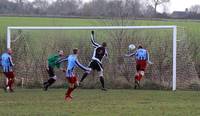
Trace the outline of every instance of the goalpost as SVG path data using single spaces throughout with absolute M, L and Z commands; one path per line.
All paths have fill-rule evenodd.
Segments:
M 173 36 L 172 34 L 173 42 L 173 55 L 172 76 L 172 90 L 175 91 L 176 89 L 176 66 L 177 44 L 177 27 L 175 25 L 172 25 L 168 26 L 90 26 L 74 27 L 7 27 L 7 48 L 11 48 L 11 30 L 18 30 L 16 29 L 25 30 L 126 30 L 143 29 L 172 29 L 173 31 Z

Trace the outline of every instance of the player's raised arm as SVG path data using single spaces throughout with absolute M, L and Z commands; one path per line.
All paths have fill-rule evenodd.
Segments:
M 94 39 L 95 39 L 94 31 L 91 31 L 91 40 L 93 47 L 97 47 L 101 45 L 97 43 L 96 43 Z

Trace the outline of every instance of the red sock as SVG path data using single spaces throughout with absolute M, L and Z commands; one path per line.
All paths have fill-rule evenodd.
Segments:
M 12 80 L 10 79 L 8 79 L 8 86 L 11 91 L 12 85 Z
M 141 78 L 142 80 L 142 75 L 140 73 L 138 77 L 140 82 Z
M 67 96 L 71 96 L 71 94 L 74 89 L 72 88 L 68 88 L 66 95 Z
M 11 81 L 10 84 L 11 82 L 10 86 L 10 90 L 12 90 L 12 87 L 14 83 L 14 80 L 13 79 L 9 80 Z

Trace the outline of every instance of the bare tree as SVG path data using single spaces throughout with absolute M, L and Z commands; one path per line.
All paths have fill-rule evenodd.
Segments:
M 36 9 L 36 13 L 39 14 L 46 14 L 47 12 L 48 6 L 49 8 L 49 4 L 48 0 L 34 0 L 32 3 L 34 8 Z
M 54 2 L 53 2 L 50 8 L 49 9 L 50 13 L 64 15 L 73 15 L 73 16 L 78 14 L 78 10 L 81 4 L 81 1 L 79 0 L 58 0 Z
M 92 15 L 95 16 L 105 16 L 107 11 L 106 10 L 107 1 L 105 0 L 94 0 L 91 2 L 92 12 L 93 10 Z
M 151 5 L 147 5 L 145 8 L 144 10 L 143 8 L 142 15 L 145 17 L 150 17 L 154 16 L 155 12 L 153 7 Z
M 142 3 L 140 1 L 136 0 L 126 0 L 125 2 L 125 6 L 124 7 L 129 16 L 135 16 L 133 17 L 140 16 L 141 16 L 141 11 L 144 10 L 143 7 Z
M 191 12 L 196 14 L 200 14 L 200 5 L 193 5 L 195 6 L 191 6 L 189 10 Z
M 151 3 L 154 8 L 154 10 L 155 16 L 157 13 L 157 8 L 158 6 L 163 4 L 166 3 L 170 2 L 170 0 L 150 0 L 150 5 Z
M 123 2 L 120 0 L 116 1 L 112 1 L 108 2 L 106 6 L 107 6 L 105 11 L 107 12 L 103 13 L 107 15 L 107 16 L 114 17 L 120 17 L 123 13 Z
M 0 0 L 0 13 L 2 14 L 6 14 L 11 12 L 16 11 L 16 6 L 17 8 L 16 4 L 7 0 Z

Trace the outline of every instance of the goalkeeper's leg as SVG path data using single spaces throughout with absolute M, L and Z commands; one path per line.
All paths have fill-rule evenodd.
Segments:
M 56 79 L 57 81 L 57 76 L 55 75 L 54 68 L 49 66 L 49 69 L 47 71 L 49 75 L 50 78 L 45 82 L 43 84 L 44 90 L 47 91 L 49 86 L 51 86 L 54 82 L 55 84 Z
M 57 78 L 56 76 L 50 78 L 45 82 L 44 83 L 44 90 L 47 91 L 48 90 L 48 86 L 49 88 L 54 82 L 55 84 L 55 82 Z

